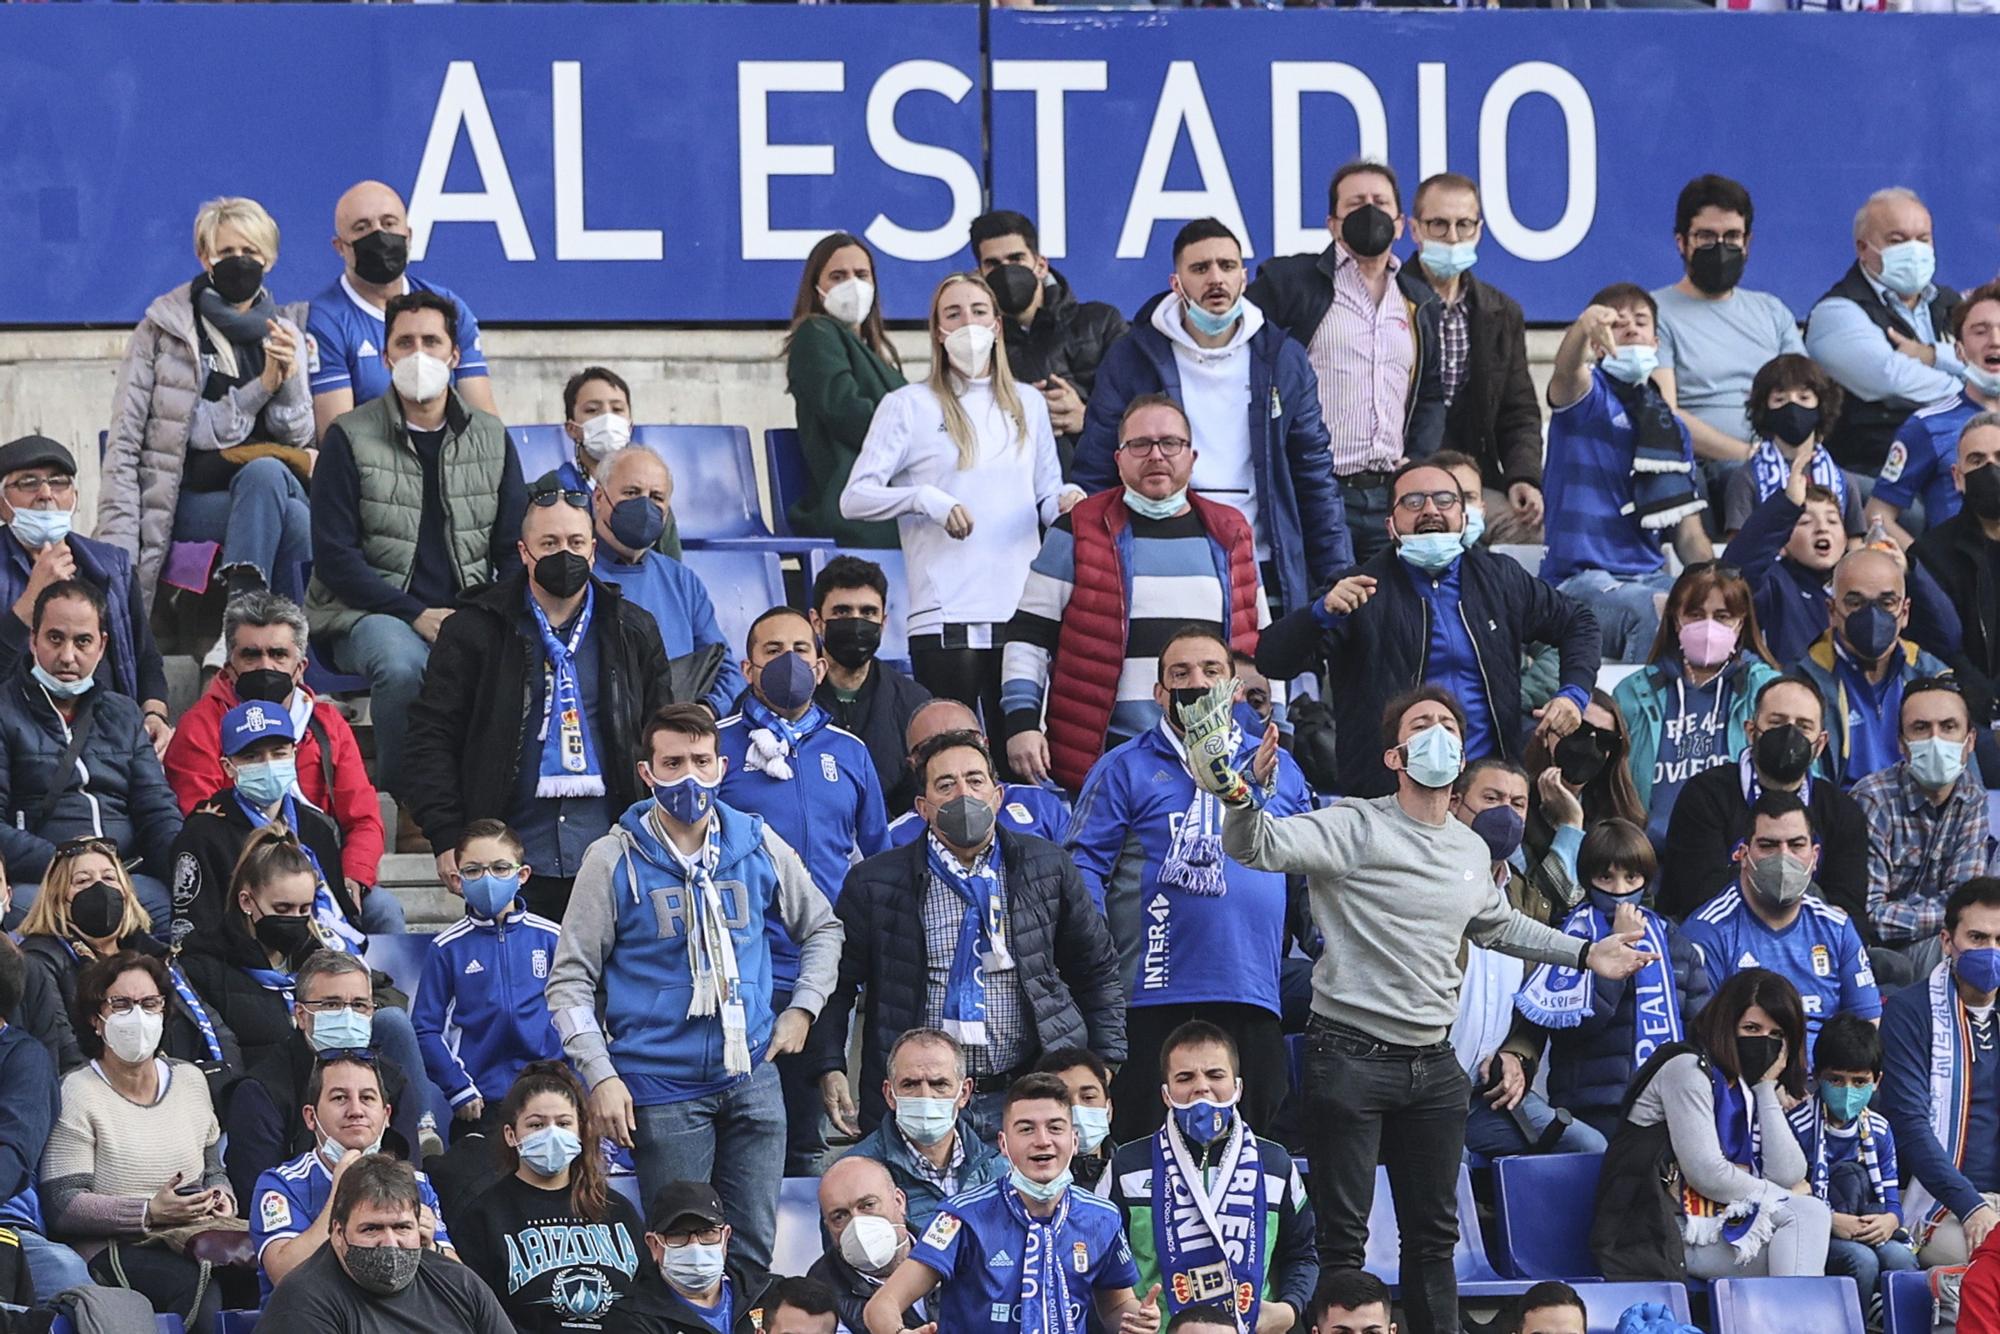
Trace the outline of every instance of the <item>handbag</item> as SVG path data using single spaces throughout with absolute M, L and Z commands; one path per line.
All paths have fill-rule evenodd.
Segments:
M 313 464 L 313 453 L 305 448 L 268 442 L 248 442 L 218 450 L 220 457 L 232 465 L 239 467 L 259 458 L 274 457 L 287 465 L 298 477 L 301 483 L 309 483 Z

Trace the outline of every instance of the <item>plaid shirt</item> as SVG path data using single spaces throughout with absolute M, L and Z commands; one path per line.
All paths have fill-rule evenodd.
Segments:
M 1865 814 L 1868 830 L 1868 914 L 1884 944 L 1903 944 L 1929 939 L 1943 927 L 1945 900 L 1965 880 L 1987 873 L 1989 827 L 1987 797 L 1974 767 L 1962 774 L 1943 805 L 1935 807 L 1911 775 L 1907 760 L 1863 778 L 1850 793 Z
M 1017 966 L 985 973 L 987 1045 L 965 1047 L 967 1073 L 973 1077 L 1014 1071 L 1027 1057 L 1029 1037 L 1026 1028 L 1026 1003 Z M 955 890 L 927 868 L 921 911 L 925 934 L 928 981 L 925 1004 L 925 1025 L 942 1028 L 951 965 L 957 944 L 966 903 Z M 1010 916 L 1003 907 L 1003 930 L 1011 941 Z
M 1469 318 L 1471 299 L 1470 285 L 1464 285 L 1457 301 L 1442 305 L 1440 340 L 1444 396 L 1447 407 L 1453 403 L 1468 374 L 1470 354 Z

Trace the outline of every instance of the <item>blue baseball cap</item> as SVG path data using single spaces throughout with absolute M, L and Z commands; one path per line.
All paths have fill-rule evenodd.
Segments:
M 221 754 L 230 757 L 261 741 L 281 739 L 287 742 L 296 742 L 296 735 L 289 711 L 284 705 L 262 700 L 249 700 L 235 706 L 224 715 L 220 729 Z

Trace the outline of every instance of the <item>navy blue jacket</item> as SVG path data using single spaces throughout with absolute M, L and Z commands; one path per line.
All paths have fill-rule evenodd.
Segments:
M 80 580 L 98 589 L 107 601 L 107 650 L 95 676 L 100 686 L 140 700 L 166 700 L 168 690 L 163 660 L 152 633 L 144 597 L 140 596 L 130 554 L 114 545 L 72 534 L 66 539 Z M 0 546 L 0 613 L 13 606 L 28 586 L 33 557 L 13 536 L 10 525 Z M 15 615 L 0 614 L 0 661 L 11 662 L 29 653 L 30 628 Z
M 1278 586 L 1266 590 L 1274 609 L 1302 606 L 1311 590 L 1354 559 L 1340 490 L 1332 472 L 1328 435 L 1319 408 L 1317 380 L 1304 349 L 1274 322 L 1268 321 L 1250 338 L 1250 439 L 1259 513 L 1265 524 Z M 1182 391 L 1173 344 L 1149 322 L 1162 297 L 1156 296 L 1142 308 L 1129 331 L 1113 345 L 1100 365 L 1072 464 L 1070 480 L 1091 495 L 1119 484 L 1114 457 L 1120 419 L 1128 402 L 1144 393 L 1165 392 L 1180 402 Z
M 1334 580 L 1356 574 L 1372 576 L 1377 582 L 1371 599 L 1327 631 L 1313 613 L 1329 585 L 1320 585 L 1312 602 L 1275 621 L 1261 633 L 1256 659 L 1258 669 L 1274 679 L 1286 679 L 1325 666 L 1330 679 L 1326 699 L 1333 712 L 1341 793 L 1352 796 L 1380 796 L 1395 791 L 1394 779 L 1382 762 L 1381 713 L 1391 696 L 1423 681 L 1430 640 L 1429 605 L 1405 573 L 1392 546 L 1356 568 L 1341 571 Z M 1477 548 L 1460 557 L 1460 610 L 1486 680 L 1487 702 L 1504 757 L 1518 761 L 1525 727 L 1521 699 L 1522 646 L 1527 642 L 1555 644 L 1560 652 L 1560 686 L 1592 691 L 1600 661 L 1600 631 L 1592 610 L 1533 576 L 1509 557 Z
M 1636 993 L 1626 982 L 1593 977 L 1592 1006 L 1575 1028 L 1546 1030 L 1549 1038 L 1548 1097 L 1551 1103 L 1577 1113 L 1617 1109 L 1636 1070 L 1632 1060 Z M 1687 1032 L 1714 989 L 1692 945 L 1670 920 L 1664 924 L 1683 1030 Z
M 59 1108 L 59 1087 L 55 1063 L 42 1043 L 25 1028 L 9 1023 L 0 1028 L 0 1202 L 0 1219 L 45 1231 L 35 1190 L 42 1153 Z

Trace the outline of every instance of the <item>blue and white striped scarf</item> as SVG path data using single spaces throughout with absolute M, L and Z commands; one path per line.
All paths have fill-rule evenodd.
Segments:
M 1751 472 L 1755 502 L 1761 503 L 1785 488 L 1790 471 L 1790 465 L 1770 440 L 1758 440 L 1746 462 Z M 1847 497 L 1847 482 L 1844 472 L 1823 446 L 1815 444 L 1809 476 L 1812 483 L 1833 493 L 1838 504 L 1844 511 Z

